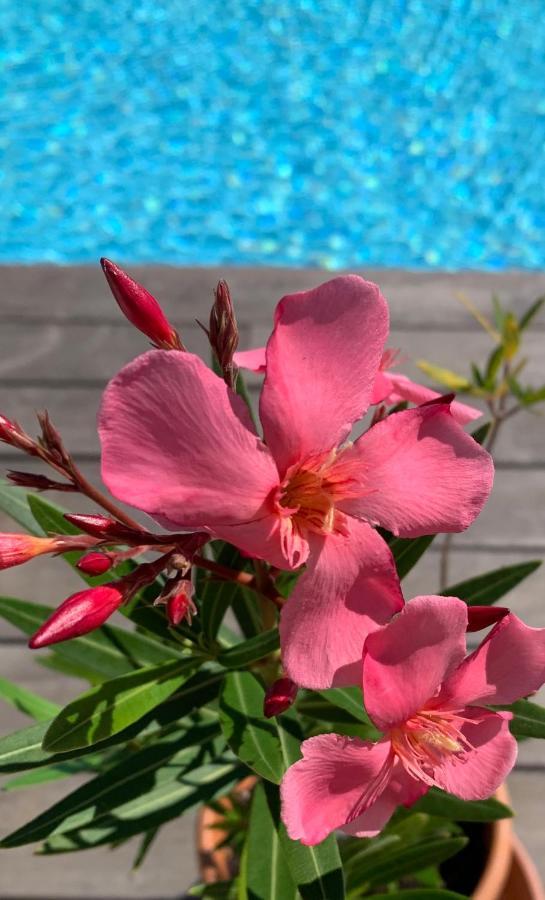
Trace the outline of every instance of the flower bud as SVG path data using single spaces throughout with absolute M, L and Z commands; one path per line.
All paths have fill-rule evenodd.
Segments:
M 0 414 L 0 441 L 35 456 L 39 454 L 36 442 L 25 433 L 18 423 L 13 422 L 6 417 Z
M 144 539 L 148 537 L 144 531 L 140 532 L 130 528 L 114 519 L 100 514 L 77 514 L 65 513 L 64 518 L 70 523 L 86 533 L 100 539 L 115 542 L 125 543 L 130 542 L 145 543 Z
M 36 649 L 83 635 L 101 626 L 114 613 L 124 600 L 124 592 L 111 583 L 100 587 L 89 588 L 74 594 L 67 598 L 31 638 L 28 645 L 32 649 Z
M 490 606 L 468 606 L 468 619 L 467 632 L 476 632 L 496 623 L 509 613 L 509 608 Z
M 166 599 L 166 613 L 169 624 L 173 627 L 177 627 L 184 618 L 190 623 L 192 616 L 198 611 L 193 600 L 193 586 L 189 580 L 185 579 L 178 583 L 178 590 Z
M 134 326 L 148 337 L 156 347 L 169 350 L 185 350 L 179 336 L 164 314 L 158 302 L 145 288 L 135 281 L 119 267 L 108 259 L 102 258 L 101 264 L 108 283 L 115 299 L 125 316 Z
M 30 473 L 12 470 L 7 473 L 7 477 L 13 484 L 21 487 L 30 488 L 40 492 L 48 490 L 53 490 L 63 492 L 77 492 L 78 488 L 73 484 L 68 482 L 64 483 L 53 480 L 42 474 Z
M 105 573 L 112 567 L 113 561 L 109 555 L 95 551 L 88 553 L 80 558 L 75 567 L 84 573 L 91 576 L 97 576 Z
M 209 329 L 208 335 L 211 346 L 216 356 L 225 381 L 230 387 L 234 388 L 238 371 L 233 359 L 239 340 L 238 327 L 228 286 L 225 281 L 220 280 L 215 291 L 215 301 L 210 314 Z
M 269 686 L 266 692 L 264 702 L 264 713 L 265 717 L 270 718 L 278 715 L 287 710 L 294 702 L 296 698 L 298 690 L 298 686 L 288 677 L 282 677 Z
M 25 534 L 11 533 L 0 534 L 0 570 L 2 570 L 25 563 L 34 557 L 56 551 L 58 542 L 56 538 L 37 537 Z

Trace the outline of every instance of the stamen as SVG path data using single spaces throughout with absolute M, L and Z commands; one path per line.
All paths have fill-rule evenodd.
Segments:
M 430 785 L 434 784 L 434 769 L 448 759 L 453 764 L 464 763 L 466 753 L 474 749 L 460 728 L 467 722 L 474 721 L 461 715 L 460 711 L 437 709 L 423 709 L 400 726 L 391 730 L 390 737 L 394 751 L 409 775 Z

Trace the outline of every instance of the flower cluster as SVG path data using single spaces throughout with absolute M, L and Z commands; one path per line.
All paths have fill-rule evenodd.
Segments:
M 67 598 L 29 641 L 33 649 L 76 637 L 102 625 L 114 612 L 162 576 L 155 603 L 164 607 L 172 629 L 195 614 L 193 566 L 256 588 L 279 608 L 282 676 L 267 689 L 264 715 L 276 716 L 294 702 L 299 688 L 362 687 L 366 712 L 383 737 L 374 743 L 331 733 L 310 738 L 302 744 L 303 758 L 288 769 L 282 784 L 282 814 L 291 838 L 315 845 L 337 827 L 357 836 L 377 834 L 399 804 L 411 805 L 434 784 L 467 800 L 490 796 L 514 764 L 517 747 L 509 731 L 509 713 L 492 710 L 536 690 L 545 680 L 545 629 L 530 629 L 505 608 L 470 608 L 456 597 L 428 596 L 405 602 L 386 532 L 403 539 L 465 530 L 480 513 L 492 488 L 493 466 L 489 453 L 462 428 L 481 412 L 392 372 L 398 353 L 386 348 L 389 326 L 388 306 L 378 287 L 355 275 L 338 277 L 312 290 L 282 298 L 266 348 L 237 352 L 238 331 L 228 287 L 220 281 L 207 331 L 216 360 L 218 375 L 187 349 L 155 299 L 112 262 L 102 260 L 107 280 L 122 311 L 155 347 L 125 366 L 106 387 L 99 416 L 103 481 L 115 499 L 151 517 L 162 531 L 150 531 L 85 479 L 47 415 L 40 417 L 41 436 L 34 440 L 17 424 L 0 416 L 0 439 L 53 467 L 61 481 L 25 472 L 10 473 L 13 483 L 41 490 L 73 491 L 92 499 L 101 513 L 66 515 L 73 535 L 0 535 L 0 570 L 40 555 L 82 551 L 78 569 L 100 582 Z M 226 541 L 256 562 L 256 575 L 228 570 L 201 551 L 214 538 Z M 265 374 L 259 402 L 261 433 L 256 429 L 246 402 L 236 389 L 238 368 Z M 276 574 L 302 570 L 288 600 L 275 591 Z M 466 657 L 465 634 L 492 625 L 492 630 L 476 651 Z M 352 428 L 374 407 L 366 429 L 352 440 Z

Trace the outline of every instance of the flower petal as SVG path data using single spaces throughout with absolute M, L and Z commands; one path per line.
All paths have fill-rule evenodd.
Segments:
M 341 830 L 349 834 L 359 837 L 372 837 L 379 833 L 400 805 L 410 807 L 429 790 L 429 786 L 411 777 L 404 769 L 401 764 L 397 762 L 391 775 L 388 784 L 383 792 L 373 804 L 361 815 L 347 825 L 343 826 Z
M 239 351 L 234 354 L 233 361 L 237 367 L 260 374 L 266 372 L 266 347 L 262 347 L 243 351 Z
M 99 419 L 99 429 L 102 446 L 102 478 L 114 496 L 154 516 L 167 519 L 181 527 L 205 527 L 220 523 L 238 524 L 262 515 L 268 496 L 279 480 L 273 458 L 254 432 L 244 403 L 197 357 L 189 353 L 154 350 L 139 357 L 123 369 L 110 383 L 105 392 Z
M 325 734 L 305 740 L 301 746 L 304 758 L 288 768 L 281 785 L 282 817 L 291 840 L 299 840 L 306 845 L 317 845 L 334 830 L 346 824 L 351 812 L 360 799 L 365 788 L 378 776 L 387 762 L 390 752 L 390 745 L 387 741 L 376 744 L 335 734 Z
M 434 768 L 434 780 L 438 787 L 465 800 L 481 800 L 490 797 L 503 782 L 515 764 L 517 753 L 517 744 L 508 727 L 509 715 L 470 707 L 464 710 L 464 715 L 475 716 L 475 722 L 467 723 L 462 729 L 462 733 L 474 749 L 467 752 L 461 760 L 456 754 L 444 755 L 444 762 Z
M 266 350 L 266 376 L 261 396 L 260 411 L 266 440 L 282 474 L 291 465 L 305 458 L 334 448 L 349 434 L 351 426 L 367 409 L 388 329 L 388 311 L 386 303 L 377 286 L 354 275 L 335 278 L 310 291 L 287 296 L 280 301 L 276 310 L 275 325 Z
M 361 659 L 364 642 L 368 634 L 387 621 L 403 607 L 403 599 L 392 556 L 384 540 L 365 523 L 353 519 L 348 522 L 349 536 L 330 535 L 324 538 L 312 536 L 309 564 L 281 613 L 280 632 L 283 665 L 288 675 L 299 685 L 315 689 L 324 689 L 334 685 L 361 684 Z
M 405 375 L 389 371 L 388 376 L 391 383 L 391 394 L 389 398 L 391 403 L 406 401 L 419 405 L 437 399 L 443 395 L 428 387 L 414 382 Z M 482 416 L 482 411 L 456 400 L 451 403 L 450 409 L 454 419 L 461 425 L 467 424 Z
M 450 597 L 420 596 L 408 602 L 398 616 L 382 628 L 371 634 L 366 640 L 363 658 L 363 690 L 366 710 L 377 727 L 384 731 L 410 718 L 430 700 L 444 680 L 464 658 L 467 621 L 467 607 L 463 601 Z
M 306 563 L 309 551 L 308 542 L 302 537 L 298 539 L 296 553 L 292 546 L 287 546 L 282 533 L 289 519 L 282 519 L 277 515 L 272 514 L 238 525 L 216 525 L 213 532 L 216 536 L 233 544 L 252 557 L 264 559 L 271 564 L 282 569 L 294 569 Z
M 456 424 L 446 402 L 435 402 L 393 414 L 367 431 L 345 455 L 347 462 L 351 456 L 361 464 L 361 496 L 339 502 L 339 509 L 378 524 L 403 537 L 415 537 L 426 534 L 462 531 L 472 523 L 483 507 L 492 487 L 493 465 L 490 455 Z
M 376 405 L 388 399 L 393 390 L 393 387 L 391 379 L 389 375 L 383 371 L 378 371 L 373 385 L 373 389 L 370 401 L 370 405 Z
M 451 676 L 444 685 L 440 695 L 441 701 L 454 707 L 469 704 L 508 704 L 539 689 L 545 681 L 545 628 L 534 628 L 527 626 L 514 614 L 510 613 L 499 621 L 479 646 Z

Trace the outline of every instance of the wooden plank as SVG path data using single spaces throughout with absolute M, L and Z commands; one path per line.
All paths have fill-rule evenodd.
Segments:
M 455 300 L 456 291 L 464 290 L 481 309 L 488 309 L 492 292 L 514 301 L 518 309 L 525 309 L 533 299 L 545 291 L 545 274 L 525 272 L 493 273 L 465 272 L 454 274 L 377 269 L 368 268 L 358 273 L 380 284 L 390 303 L 393 322 L 403 322 L 405 327 L 448 327 L 467 328 L 467 312 Z M 190 318 L 195 309 L 208 310 L 213 289 L 220 277 L 228 280 L 242 321 L 270 321 L 275 304 L 284 294 L 308 289 L 337 274 L 316 269 L 219 267 L 201 268 L 161 266 L 129 266 L 131 274 L 142 282 L 161 302 L 167 314 L 178 322 Z M 119 314 L 107 288 L 99 265 L 62 267 L 38 265 L 28 267 L 2 266 L 2 296 L 0 304 L 3 315 L 19 319 L 49 321 L 64 319 L 85 321 L 118 319 Z

